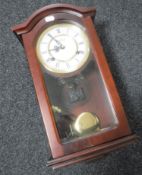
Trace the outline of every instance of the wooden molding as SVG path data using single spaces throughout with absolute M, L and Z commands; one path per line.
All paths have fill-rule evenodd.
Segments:
M 42 8 L 33 13 L 26 21 L 18 25 L 11 27 L 12 28 L 10 29 L 18 35 L 20 35 L 28 32 L 33 28 L 36 23 L 44 17 L 52 14 L 54 11 L 59 12 L 67 12 L 65 13 L 73 14 L 80 17 L 83 16 L 94 16 L 96 12 L 96 9 L 93 7 L 87 8 L 89 7 L 78 7 L 73 5 L 65 4 L 51 4 L 53 5 L 49 5 Z

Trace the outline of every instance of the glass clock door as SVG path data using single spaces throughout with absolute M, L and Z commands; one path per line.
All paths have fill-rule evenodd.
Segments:
M 112 105 L 100 73 L 94 58 L 92 55 L 88 37 L 87 38 L 86 32 L 83 26 L 74 22 L 70 21 L 61 21 L 56 24 L 54 24 L 44 29 L 38 37 L 36 44 L 36 53 L 42 69 L 47 90 L 55 120 L 58 131 L 62 142 L 67 142 L 97 134 L 101 133 L 116 127 L 118 123 L 115 112 Z

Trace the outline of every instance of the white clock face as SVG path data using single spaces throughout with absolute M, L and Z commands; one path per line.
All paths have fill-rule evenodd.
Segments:
M 74 72 L 78 70 L 86 63 L 89 58 L 90 48 L 88 39 L 83 29 L 73 24 L 69 23 L 59 23 L 61 24 L 56 24 L 51 26 L 43 31 L 39 37 L 37 41 L 36 50 L 38 58 L 41 63 L 47 70 L 53 74 L 59 75 L 63 74 L 65 75 Z

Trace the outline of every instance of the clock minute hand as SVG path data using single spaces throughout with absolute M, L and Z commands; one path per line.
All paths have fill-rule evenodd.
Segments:
M 59 46 L 60 44 L 60 48 L 62 49 L 66 48 L 61 44 L 61 42 L 56 39 L 50 34 L 47 35 L 54 40 Z

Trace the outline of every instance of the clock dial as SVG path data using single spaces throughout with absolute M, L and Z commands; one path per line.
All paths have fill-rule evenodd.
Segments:
M 89 43 L 88 39 L 83 29 L 82 28 L 70 23 L 59 23 L 61 24 L 56 24 L 51 26 L 43 31 L 39 37 L 37 41 L 36 50 L 38 58 L 41 63 L 47 70 L 53 74 L 59 75 L 63 74 L 65 75 L 74 72 L 78 70 L 88 61 L 89 57 L 90 50 Z

